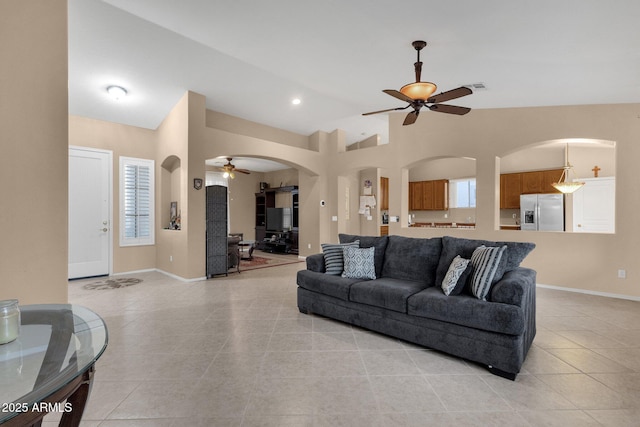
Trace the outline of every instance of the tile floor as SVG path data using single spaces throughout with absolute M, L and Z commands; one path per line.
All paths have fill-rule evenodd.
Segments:
M 110 330 L 110 344 L 98 363 L 93 391 L 82 425 L 86 427 L 163 426 L 560 426 L 640 426 L 640 303 L 538 288 L 538 334 L 522 371 L 515 383 L 495 376 L 473 363 L 320 317 L 300 314 L 296 307 L 295 272 L 305 264 L 294 264 L 245 272 L 194 283 L 184 283 L 157 272 L 131 275 L 145 281 L 132 287 L 112 290 L 83 290 L 83 281 L 70 282 L 70 302 L 87 306 L 103 316 Z M 56 414 L 50 414 L 43 425 L 55 425 Z

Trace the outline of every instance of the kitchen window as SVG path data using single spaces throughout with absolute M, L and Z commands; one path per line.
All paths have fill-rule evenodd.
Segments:
M 152 245 L 155 243 L 154 228 L 154 160 L 120 157 L 120 246 Z
M 476 178 L 469 178 L 467 179 L 453 179 L 449 181 L 449 208 L 476 208 Z

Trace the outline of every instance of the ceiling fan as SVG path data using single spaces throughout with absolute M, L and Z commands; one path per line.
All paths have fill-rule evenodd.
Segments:
M 444 104 L 439 103 L 469 95 L 473 93 L 471 89 L 464 86 L 432 96 L 438 87 L 433 83 L 420 81 L 421 75 L 422 63 L 420 60 L 420 51 L 428 44 L 424 41 L 415 41 L 411 44 L 417 52 L 417 62 L 414 63 L 416 79 L 416 83 L 411 83 L 404 86 L 398 91 L 391 89 L 382 90 L 386 93 L 409 104 L 407 106 L 364 113 L 363 116 L 398 110 L 404 110 L 412 106 L 413 110 L 405 118 L 403 125 L 409 125 L 415 123 L 422 107 L 425 107 L 432 111 L 460 115 L 467 114 L 471 109 L 466 107 L 462 107 Z
M 250 174 L 250 171 L 249 171 L 245 169 L 240 169 L 236 168 L 236 166 L 231 163 L 232 159 L 231 157 L 226 157 L 227 163 L 222 166 L 219 168 L 224 174 L 225 178 L 229 177 L 232 179 L 236 178 L 235 177 L 235 172 L 237 172 L 245 174 Z

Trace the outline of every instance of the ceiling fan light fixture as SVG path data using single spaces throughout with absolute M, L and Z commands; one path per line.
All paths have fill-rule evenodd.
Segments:
M 416 83 L 411 83 L 404 86 L 400 89 L 400 93 L 414 100 L 420 100 L 425 101 L 430 98 L 433 93 L 437 90 L 437 86 L 433 83 L 429 82 L 414 82 Z

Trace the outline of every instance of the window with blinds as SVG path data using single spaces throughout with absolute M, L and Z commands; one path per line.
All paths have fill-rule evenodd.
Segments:
M 154 161 L 150 160 L 124 157 L 120 157 L 120 246 L 151 245 L 155 244 L 154 233 Z

